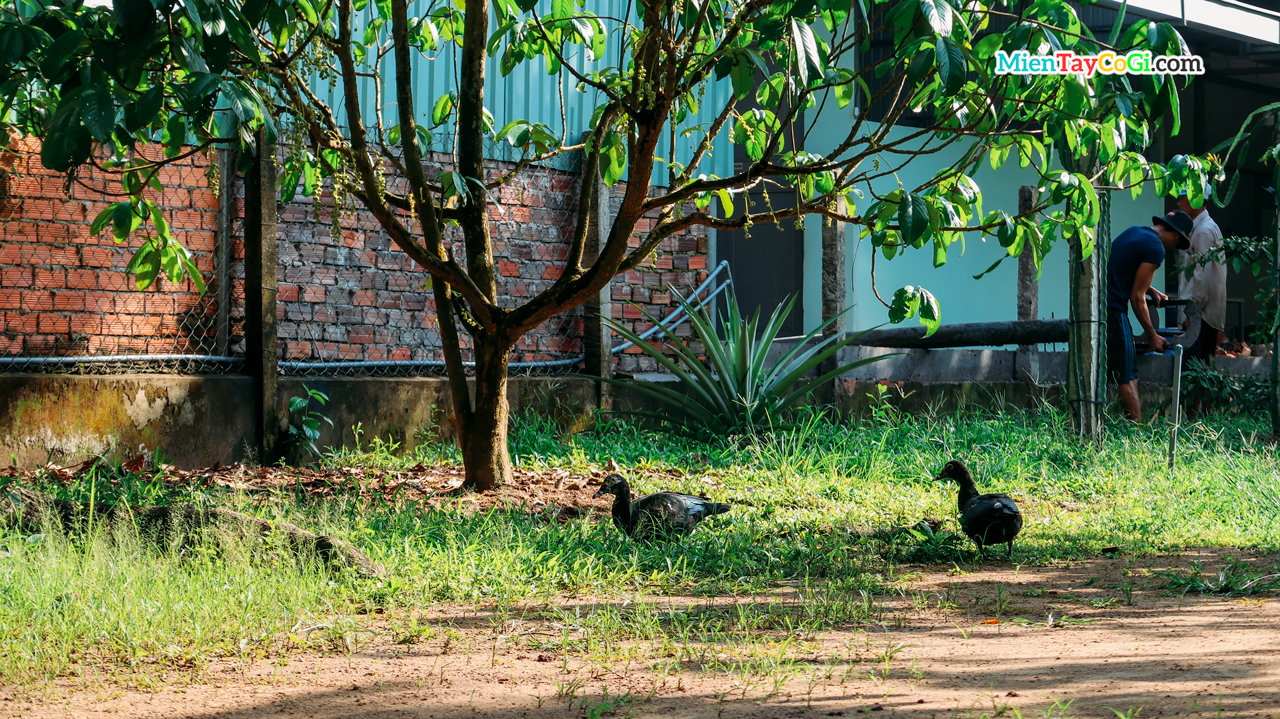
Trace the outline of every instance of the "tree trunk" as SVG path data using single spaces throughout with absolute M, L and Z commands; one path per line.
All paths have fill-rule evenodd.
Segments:
M 508 365 L 511 347 L 477 338 L 475 353 L 474 399 L 466 419 L 458 415 L 459 443 L 462 452 L 465 471 L 464 486 L 479 491 L 484 491 L 508 482 L 513 474 L 508 447 L 508 430 L 509 408 L 507 399 Z

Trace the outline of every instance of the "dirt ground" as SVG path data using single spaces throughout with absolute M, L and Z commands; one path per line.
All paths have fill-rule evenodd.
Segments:
M 871 716 L 968 717 L 1012 715 L 1043 717 L 1072 702 L 1066 716 L 1115 718 L 1109 706 L 1129 718 L 1139 706 L 1143 717 L 1250 717 L 1280 719 L 1280 600 L 1171 594 L 1156 572 L 1187 568 L 1198 559 L 1208 572 L 1230 557 L 1252 562 L 1259 570 L 1276 564 L 1276 556 L 1253 557 L 1212 550 L 1172 557 L 1108 558 L 1051 567 L 1017 567 L 995 562 L 968 574 L 941 567 L 908 569 L 895 598 L 877 598 L 883 609 L 874 625 L 796 640 L 797 671 L 772 675 L 707 670 L 692 662 L 662 671 L 649 658 L 629 662 L 623 647 L 607 662 L 535 647 L 534 635 L 560 635 L 562 624 L 495 620 L 482 608 L 446 608 L 421 617 L 435 626 L 449 626 L 454 636 L 407 644 L 389 622 L 349 653 L 303 654 L 251 663 L 225 662 L 211 666 L 199 683 L 162 683 L 145 691 L 94 681 L 92 672 L 64 682 L 37 700 L 27 693 L 0 689 L 0 716 L 71 717 L 103 715 L 243 719 L 280 716 L 331 718 L 355 716 L 449 719 L 456 717 L 712 717 Z M 664 598 L 652 600 L 674 606 L 735 600 Z M 565 598 L 562 606 L 591 605 L 590 600 Z M 789 587 L 770 598 L 786 601 Z M 886 647 L 891 656 L 884 676 Z

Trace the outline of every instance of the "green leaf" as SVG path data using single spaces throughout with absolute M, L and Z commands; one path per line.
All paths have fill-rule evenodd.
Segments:
M 124 125 L 127 131 L 136 133 L 152 123 L 156 118 L 162 107 L 164 86 L 156 85 L 140 95 L 137 99 L 127 105 L 124 114 Z
M 90 236 L 96 236 L 104 229 L 107 224 L 113 221 L 114 215 L 117 205 L 122 204 L 129 204 L 129 200 L 122 203 L 116 203 L 108 206 L 99 213 L 91 225 L 90 232 Z
M 181 151 L 187 137 L 185 117 L 174 113 L 166 124 L 162 137 L 162 143 L 165 148 L 165 156 L 169 158 L 176 157 Z
M 939 46 L 936 50 L 939 76 L 943 84 L 944 92 L 948 95 L 953 95 L 959 91 L 964 84 L 967 67 L 963 49 L 949 37 L 939 37 Z
M 920 299 L 915 287 L 908 285 L 896 291 L 892 300 L 888 315 L 891 323 L 898 324 L 911 317 L 915 316 L 919 309 Z
M 139 290 L 147 289 L 154 281 L 160 270 L 159 253 L 153 242 L 149 241 L 138 248 L 126 269 L 127 273 L 135 275 L 136 285 Z
M 459 205 L 466 205 L 469 198 L 466 182 L 463 176 L 459 173 L 455 171 L 445 171 L 437 174 L 437 181 L 441 184 L 443 197 L 447 199 L 457 196 Z
M 777 108 L 788 93 L 790 83 L 787 75 L 783 73 L 776 73 L 759 86 L 756 92 L 756 101 L 765 108 Z
M 899 229 L 906 243 L 914 245 L 921 240 L 930 232 L 930 222 L 927 204 L 922 196 L 907 192 L 904 195 L 898 207 L 898 221 Z
M 929 25 L 938 36 L 950 36 L 953 28 L 954 15 L 953 10 L 947 0 L 919 0 L 919 7 Z
M 162 212 L 159 207 L 149 201 L 145 201 L 149 207 L 150 217 L 156 229 L 157 235 L 165 245 L 173 241 L 167 222 L 164 218 Z
M 841 69 L 842 77 L 847 77 L 848 80 L 839 84 L 834 87 L 834 91 L 838 108 L 842 109 L 848 106 L 852 100 L 854 91 L 853 75 L 849 71 Z
M 433 108 L 432 115 L 433 126 L 438 126 L 444 123 L 449 117 L 453 110 L 457 95 L 456 92 L 451 91 L 440 96 L 437 100 Z
M 313 26 L 320 24 L 319 17 L 315 9 L 308 0 L 294 0 L 296 5 L 302 13 L 307 23 Z
M 909 318 L 918 316 L 918 320 L 926 329 L 926 337 L 930 336 L 940 327 L 940 309 L 936 298 L 927 290 L 921 287 L 907 286 L 896 291 L 889 311 L 889 318 L 892 323 L 897 324 Z
M 811 28 L 800 19 L 791 19 L 791 25 L 797 66 L 803 87 L 810 87 L 810 66 L 817 69 L 817 77 L 823 76 L 825 72 L 822 61 L 818 53 L 817 45 Z
M 135 210 L 133 202 L 125 201 L 116 204 L 113 214 L 113 235 L 116 242 L 120 243 L 126 240 L 128 236 L 140 227 L 143 219 L 142 215 Z
M 720 201 L 723 214 L 722 217 L 732 217 L 735 211 L 735 207 L 733 202 L 731 193 L 724 189 L 716 191 Z
M 51 79 L 60 76 L 68 60 L 73 59 L 74 54 L 85 39 L 85 33 L 79 30 L 72 30 L 62 34 L 44 53 L 45 58 L 41 64 L 41 72 Z M 26 54 L 25 50 L 16 52 L 17 58 L 10 54 L 10 62 L 16 65 L 22 55 Z M 6 36 L 7 43 L 11 43 L 15 40 Z
M 115 125 L 115 107 L 109 88 L 104 85 L 95 85 L 87 88 L 81 97 L 82 121 L 85 127 L 94 138 L 101 142 L 108 140 L 114 131 Z
M 747 54 L 741 54 L 735 61 L 730 72 L 731 79 L 735 97 L 740 100 L 745 99 L 750 95 L 754 87 L 756 65 Z

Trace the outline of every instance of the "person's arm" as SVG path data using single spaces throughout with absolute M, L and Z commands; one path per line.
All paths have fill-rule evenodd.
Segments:
M 1164 295 L 1151 286 L 1159 264 L 1143 262 L 1139 267 L 1135 277 L 1130 299 L 1134 312 L 1145 332 L 1152 350 L 1158 352 L 1162 352 L 1167 341 L 1157 334 L 1150 317 L 1145 299 L 1149 291 L 1153 293 L 1159 303 Z

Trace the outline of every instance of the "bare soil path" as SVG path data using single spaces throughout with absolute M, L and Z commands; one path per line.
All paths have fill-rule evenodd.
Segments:
M 530 637 L 562 631 L 490 619 L 482 610 L 454 607 L 422 616 L 434 626 L 450 626 L 448 634 L 408 645 L 391 617 L 353 651 L 214 664 L 197 682 L 161 682 L 144 689 L 96 679 L 92 669 L 36 696 L 29 690 L 0 689 L 0 716 L 69 717 L 115 716 L 256 719 L 263 717 L 410 717 L 422 719 L 596 717 L 938 717 L 1013 716 L 1042 717 L 1071 703 L 1067 716 L 1108 718 L 1141 707 L 1141 717 L 1248 717 L 1280 719 L 1280 600 L 1172 594 L 1157 571 L 1184 570 L 1199 559 L 1207 572 L 1234 557 L 1268 568 L 1276 559 L 1208 549 L 1175 557 L 1102 559 L 1052 567 L 1016 567 L 994 562 L 972 573 L 908 567 L 894 599 L 877 598 L 882 610 L 875 625 L 805 637 L 770 636 L 751 645 L 750 654 L 723 661 L 738 668 L 731 672 L 694 663 L 663 664 L 653 643 L 614 647 L 609 659 L 540 648 Z M 675 606 L 733 600 L 658 598 Z M 772 672 L 759 668 L 785 654 L 792 662 Z M 735 647 L 712 645 L 706 661 Z M 564 606 L 592 604 L 578 598 L 564 600 Z

